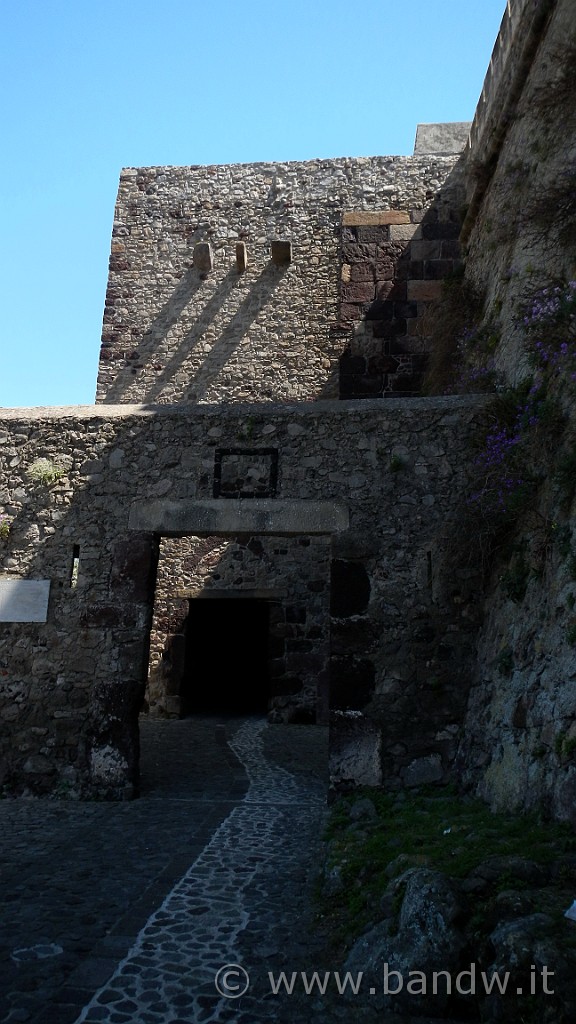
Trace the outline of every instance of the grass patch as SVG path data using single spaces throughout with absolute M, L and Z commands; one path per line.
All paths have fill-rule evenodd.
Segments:
M 483 801 L 460 797 L 450 789 L 439 790 L 424 789 L 399 796 L 365 789 L 338 801 L 333 810 L 327 831 L 328 853 L 328 870 L 338 867 L 342 884 L 340 891 L 321 898 L 323 917 L 332 922 L 333 936 L 337 943 L 358 936 L 378 915 L 378 908 L 390 880 L 414 866 L 426 866 L 458 879 L 464 878 L 491 856 L 519 856 L 543 864 L 550 863 L 576 848 L 576 838 L 570 825 L 556 822 L 543 823 L 533 816 L 493 814 Z M 362 796 L 369 796 L 377 809 L 377 817 L 353 823 L 350 818 L 350 806 Z M 508 887 L 515 888 L 516 879 L 506 879 Z
M 28 468 L 28 476 L 35 482 L 43 485 L 48 486 L 57 481 L 64 476 L 66 471 L 63 466 L 47 458 L 37 458 Z

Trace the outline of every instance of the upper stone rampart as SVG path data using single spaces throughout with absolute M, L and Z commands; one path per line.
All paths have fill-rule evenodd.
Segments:
M 558 0 L 508 0 L 492 53 L 470 131 L 469 153 L 472 159 L 481 161 L 490 156 L 501 141 L 501 136 L 512 116 L 541 37 L 543 26 L 555 7 Z
M 421 214 L 446 185 L 459 156 L 428 154 L 419 156 L 345 158 L 299 162 L 126 169 L 122 172 L 115 214 L 97 394 L 98 402 L 183 402 L 294 401 L 337 397 L 339 360 L 345 344 L 338 328 L 342 257 L 342 217 L 346 211 L 401 210 L 412 230 L 395 224 L 371 238 L 369 225 L 362 228 L 362 258 L 369 255 L 376 264 L 381 240 L 397 248 L 399 256 L 419 229 Z M 354 269 L 352 285 L 368 294 L 368 285 Z M 388 251 L 379 262 L 391 260 Z

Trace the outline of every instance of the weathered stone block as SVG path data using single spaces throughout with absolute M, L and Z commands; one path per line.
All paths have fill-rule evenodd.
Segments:
M 401 281 L 395 280 L 394 281 L 378 283 L 377 288 L 377 299 L 382 300 L 405 300 L 407 297 L 407 285 L 406 280 Z
M 30 756 L 23 766 L 23 772 L 27 774 L 38 775 L 51 775 L 56 771 L 56 767 L 52 761 L 46 756 L 39 754 L 35 754 Z
M 245 272 L 248 262 L 247 249 L 244 242 L 240 242 L 236 244 L 235 252 L 236 254 L 236 263 L 238 272 L 241 273 Z
M 137 601 L 149 601 L 151 592 L 153 570 L 157 554 L 157 543 L 154 537 L 148 534 L 134 534 L 125 539 L 120 539 L 115 543 L 110 579 L 110 588 L 112 592 L 119 590 L 124 591 L 125 596 Z
M 374 649 L 374 640 L 370 618 L 365 615 L 337 619 L 332 620 L 330 637 L 331 641 L 331 654 L 345 656 L 353 655 L 362 656 Z
M 110 628 L 115 626 L 128 627 L 133 627 L 137 622 L 137 610 L 128 606 L 124 606 L 120 608 L 116 605 L 87 605 L 83 612 L 81 613 L 80 620 L 83 626 L 102 628 Z
M 382 339 L 388 341 L 396 338 L 405 335 L 407 330 L 407 320 L 402 318 L 389 321 L 379 320 L 372 323 L 374 338 Z
M 343 325 L 349 324 L 362 319 L 364 308 L 361 304 L 346 303 L 342 302 L 340 306 L 339 315 L 339 322 Z
M 453 270 L 453 260 L 430 260 L 425 262 L 424 267 L 424 278 L 430 280 L 441 280 L 448 276 Z
M 341 251 L 343 260 L 347 263 L 351 263 L 374 260 L 377 252 L 377 248 L 375 243 L 367 244 L 362 244 L 355 242 L 343 243 Z
M 356 263 L 349 266 L 349 271 L 350 269 L 349 281 L 353 283 L 374 283 L 375 269 L 373 264 L 369 263 Z
M 369 302 L 375 298 L 375 285 L 373 280 L 369 281 L 357 282 L 352 282 L 346 285 L 342 284 L 341 293 L 343 302 L 348 303 L 360 303 Z
M 426 240 L 415 240 L 411 245 L 411 258 L 414 260 L 440 259 L 444 254 L 444 245 L 448 244 L 446 242 Z M 449 244 L 454 244 L 452 241 Z
M 401 394 L 405 397 L 417 396 L 420 392 L 421 386 L 421 375 L 412 374 L 405 372 L 389 376 L 389 386 L 391 391 L 395 394 Z
M 374 226 L 389 225 L 410 224 L 410 216 L 407 211 L 393 210 L 385 211 L 348 211 L 344 212 L 342 220 L 343 226 Z
M 368 369 L 369 373 L 374 375 L 379 373 L 382 374 L 395 373 L 398 369 L 398 360 L 388 354 L 374 355 L 368 361 Z
M 185 534 L 209 535 L 224 533 L 257 535 L 264 534 L 317 534 L 331 533 L 348 527 L 348 509 L 339 502 L 321 501 L 258 499 L 237 503 L 222 499 L 215 500 L 183 501 L 160 500 L 136 503 L 132 507 L 129 519 L 129 529 L 140 530 L 144 522 L 153 532 L 169 536 L 177 536 Z
M 439 299 L 442 293 L 442 281 L 436 280 L 413 280 L 408 282 L 407 289 L 408 300 L 413 301 L 433 301 Z
M 199 242 L 194 246 L 193 255 L 193 265 L 200 273 L 209 273 L 213 268 L 213 255 L 211 245 L 207 242 Z
M 394 304 L 394 318 L 398 320 L 402 319 L 415 318 L 418 314 L 418 310 L 416 302 L 410 302 L 396 301 Z
M 273 680 L 271 691 L 273 696 L 293 696 L 302 692 L 304 683 L 300 676 L 291 675 L 289 676 L 281 676 Z
M 146 654 L 147 656 L 146 644 L 142 641 L 136 641 L 122 645 L 119 652 L 119 668 L 123 677 L 132 681 L 140 682 L 144 685 L 146 669 Z
M 457 239 L 453 239 L 451 240 L 445 240 L 441 242 L 441 259 L 459 259 L 461 256 L 461 242 Z M 430 258 L 436 258 L 435 256 Z
M 404 224 L 400 225 L 391 225 L 389 230 L 390 232 L 390 241 L 410 241 L 413 239 L 420 239 L 422 236 L 422 229 L 420 225 L 414 224 Z
M 472 122 L 449 122 L 445 123 L 425 123 L 417 125 L 414 154 L 449 154 L 460 153 L 465 149 L 469 136 Z
M 341 375 L 340 380 L 340 397 L 343 399 L 366 398 L 379 397 L 382 393 L 383 385 L 382 374 L 366 374 L 362 375 Z
M 356 355 L 352 355 L 348 348 L 342 355 L 340 359 L 340 373 L 346 375 L 361 374 L 366 371 L 366 359 L 364 356 Z
M 361 226 L 356 229 L 359 242 L 365 244 L 375 243 L 382 244 L 389 240 L 389 226 Z
M 333 712 L 330 716 L 330 777 L 335 784 L 351 782 L 357 785 L 379 786 L 382 781 L 381 752 L 381 735 L 378 726 L 361 714 L 348 714 L 344 712 Z
M 305 606 L 294 606 L 288 605 L 285 610 L 286 620 L 287 623 L 293 623 L 302 625 L 306 623 L 307 615 L 307 610 Z
M 388 281 L 393 280 L 395 270 L 394 263 L 391 259 L 387 258 L 385 259 L 379 259 L 375 264 L 375 271 L 377 284 L 383 281 Z
M 426 240 L 449 240 L 458 239 L 460 232 L 460 225 L 452 222 L 440 222 L 436 223 L 424 223 L 422 226 L 422 237 Z
M 386 300 L 376 299 L 371 305 L 366 315 L 366 320 L 391 320 L 394 315 L 394 301 Z

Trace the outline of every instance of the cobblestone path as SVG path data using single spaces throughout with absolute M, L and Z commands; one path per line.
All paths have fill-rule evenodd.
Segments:
M 144 1024 L 183 1024 L 187 1022 L 232 1021 L 256 1023 L 273 1019 L 278 998 L 262 989 L 261 969 L 281 954 L 276 930 L 283 896 L 293 903 L 286 910 L 294 931 L 299 929 L 297 898 L 294 906 L 294 868 L 300 867 L 298 882 L 303 883 L 302 870 L 310 869 L 309 857 L 303 863 L 300 851 L 317 842 L 326 813 L 325 787 L 319 780 L 294 775 L 267 760 L 264 752 L 262 735 L 266 728 L 265 722 L 248 721 L 235 734 L 230 745 L 248 774 L 250 786 L 244 799 L 221 824 L 206 847 L 143 928 L 135 944 L 110 981 L 95 996 L 79 1017 L 78 1023 L 140 1021 Z M 293 954 L 293 939 L 289 935 L 284 955 Z M 283 960 L 282 967 L 292 969 L 296 966 Z M 236 998 L 246 984 L 247 992 Z
M 62 801 L 8 800 L 0 802 L 3 931 L 0 940 L 0 1019 L 35 1024 L 70 1024 L 83 1022 L 189 1024 L 208 1022 L 308 1021 L 319 1005 L 311 996 L 303 1007 L 298 998 L 272 994 L 267 972 L 312 970 L 314 953 L 306 920 L 326 808 L 326 734 L 315 727 L 269 726 L 258 718 L 238 722 L 145 723 L 143 733 L 150 774 L 143 779 L 143 798 L 128 804 L 77 804 Z

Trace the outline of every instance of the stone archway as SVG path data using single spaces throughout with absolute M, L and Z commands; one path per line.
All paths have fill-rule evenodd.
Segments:
M 214 500 L 197 502 L 156 501 L 134 508 L 129 522 L 133 529 L 147 528 L 162 536 L 158 587 L 152 631 L 152 653 L 149 692 L 149 710 L 164 717 L 179 717 L 194 709 L 206 709 L 211 702 L 200 690 L 191 624 L 196 616 L 212 616 L 207 603 L 222 601 L 241 611 L 248 629 L 250 608 L 260 619 L 257 649 L 261 678 L 266 677 L 267 700 L 263 696 L 264 682 L 253 704 L 270 715 L 271 720 L 328 723 L 330 640 L 330 583 L 331 535 L 348 527 L 348 510 L 332 502 L 252 500 L 239 502 Z M 221 711 L 234 710 L 234 705 L 243 706 L 220 680 Z M 236 649 L 243 647 L 241 632 L 236 634 Z M 233 663 L 224 668 L 229 675 L 235 672 Z M 225 623 L 219 638 L 226 644 Z M 216 656 L 210 670 L 217 673 Z
M 259 675 L 267 695 L 254 704 L 274 721 L 326 722 L 330 649 L 330 566 L 331 544 L 329 535 L 260 535 L 162 538 L 151 632 L 151 652 L 145 711 L 152 717 L 176 718 L 211 705 L 221 713 L 230 713 L 237 702 L 225 685 L 226 676 Z M 198 692 L 202 679 L 211 699 Z M 205 626 L 194 628 L 202 616 Z M 247 653 L 242 666 L 242 651 Z M 211 700 L 217 691 L 220 699 Z

